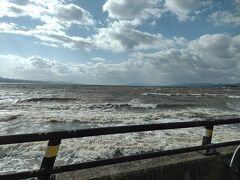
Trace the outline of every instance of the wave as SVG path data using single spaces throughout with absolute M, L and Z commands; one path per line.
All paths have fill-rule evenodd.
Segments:
M 238 99 L 233 99 L 232 101 L 227 103 L 227 106 L 232 110 L 239 111 L 240 109 L 240 103 Z
M 146 96 L 154 95 L 163 96 L 172 96 L 172 94 L 162 93 L 144 93 L 141 95 Z
M 200 93 L 202 94 L 198 93 L 172 93 L 174 94 L 166 93 L 144 93 L 141 95 L 146 96 L 179 96 L 188 97 L 186 96 L 195 97 L 226 97 L 232 99 L 240 99 L 240 95 L 234 95 L 222 94 L 206 93 Z
M 161 104 L 147 104 L 141 103 L 137 104 L 125 103 L 120 104 L 122 103 L 115 104 L 111 103 L 107 103 L 105 104 L 93 104 L 88 107 L 88 108 L 92 110 L 96 109 L 100 109 L 104 110 L 108 109 L 121 110 L 144 110 L 167 109 L 171 109 L 182 108 L 195 107 L 198 105 L 194 103 L 185 103 L 179 104 L 181 103 Z
M 16 99 L 12 99 L 8 98 L 10 99 L 0 99 L 0 109 L 4 109 L 6 107 L 11 106 L 17 103 L 18 100 Z
M 189 95 L 194 96 L 201 96 L 201 94 L 192 94 L 178 93 L 172 93 L 174 94 L 166 93 L 144 93 L 141 95 L 146 96 L 191 96 Z
M 240 96 L 236 95 L 230 95 L 232 96 L 228 96 L 228 98 L 233 99 L 240 99 Z
M 173 108 L 173 109 L 178 108 L 182 108 L 195 107 L 199 105 L 192 103 L 179 104 L 177 103 L 173 104 L 175 103 L 171 104 L 158 104 L 156 105 L 156 109 Z
M 20 116 L 22 115 L 10 115 L 8 116 L 4 116 L 2 117 L 1 115 L 0 120 L 3 121 L 10 121 L 15 120 Z
M 26 102 L 68 102 L 80 100 L 81 99 L 69 97 L 40 97 L 38 98 L 30 98 L 22 100 L 17 101 L 22 103 Z
M 18 112 L 16 112 L 5 110 L 1 110 L 0 113 L 0 122 L 5 122 L 14 120 L 18 119 L 18 117 L 22 116 L 22 114 Z
M 217 94 L 205 93 L 199 94 L 201 93 L 175 93 L 171 94 L 167 93 L 144 93 L 141 95 L 146 96 L 186 96 L 201 97 L 205 96 L 208 97 L 215 97 L 219 96 L 224 97 L 228 97 L 227 94 Z
M 89 106 L 89 109 L 113 109 L 117 110 L 124 109 L 124 110 L 126 109 L 130 110 L 131 109 L 152 109 L 156 108 L 156 105 L 154 104 L 145 104 L 133 105 L 126 103 L 115 103 L 117 104 L 111 103 L 107 103 L 105 104 L 94 104 Z

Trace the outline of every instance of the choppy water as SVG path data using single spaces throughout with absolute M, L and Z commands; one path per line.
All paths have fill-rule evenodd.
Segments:
M 25 133 L 71 129 L 138 124 L 171 122 L 176 121 L 202 120 L 208 118 L 229 118 L 240 117 L 240 88 L 170 88 L 146 87 L 93 86 L 61 85 L 14 84 L 0 84 L 0 135 Z M 187 129 L 135 133 L 120 135 L 106 136 L 66 140 L 62 142 L 60 151 L 57 160 L 56 164 L 65 164 L 92 160 L 100 158 L 107 158 L 123 154 L 124 155 L 150 151 L 195 145 L 200 144 L 203 132 L 203 128 L 191 128 Z M 14 145 L 0 146 L 0 173 L 11 171 L 16 171 L 34 169 L 38 168 L 41 162 L 46 146 L 46 142 L 41 143 L 29 143 Z M 214 133 L 214 141 L 217 142 L 229 140 L 239 139 L 239 125 L 227 126 L 216 127 Z

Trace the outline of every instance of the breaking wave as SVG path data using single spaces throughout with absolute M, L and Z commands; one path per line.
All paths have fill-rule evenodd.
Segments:
M 70 102 L 79 100 L 81 99 L 69 97 L 40 97 L 38 98 L 30 98 L 22 100 L 17 101 L 19 102 L 23 102 L 21 103 L 28 102 Z
M 209 97 L 216 97 L 218 96 L 225 97 L 228 95 L 226 94 L 218 94 L 202 93 L 203 94 L 195 93 L 172 93 L 174 94 L 166 93 L 144 93 L 141 95 L 146 96 L 152 96 L 150 95 L 155 96 L 153 95 L 158 96 L 186 96 L 184 97 L 188 96 L 192 96 L 195 97 L 200 96 L 200 97 L 204 96 Z
M 235 96 L 231 95 L 233 96 L 228 96 L 228 98 L 235 99 L 240 99 L 240 96 Z
M 181 102 L 177 103 L 178 102 L 171 103 L 153 104 L 144 103 L 137 99 L 133 99 L 128 103 L 109 103 L 93 104 L 89 106 L 89 109 L 107 109 L 124 110 L 135 110 L 140 109 L 138 110 L 151 109 L 160 109 L 179 108 L 196 107 L 197 105 L 197 104 L 189 102 L 190 103 L 184 102 L 186 103 Z
M 172 97 L 176 96 L 191 97 L 224 97 L 232 99 L 239 99 L 240 97 L 239 95 L 235 95 L 221 94 L 205 93 L 200 93 L 202 94 L 196 93 L 171 93 L 173 94 L 167 93 L 144 93 L 141 95 L 146 96 L 174 96 Z

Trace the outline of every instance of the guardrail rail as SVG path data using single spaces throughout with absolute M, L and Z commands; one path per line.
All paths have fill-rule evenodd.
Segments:
M 41 180 L 50 179 L 50 175 L 65 172 L 79 170 L 101 166 L 114 164 L 145 159 L 157 157 L 197 151 L 204 151 L 203 153 L 206 155 L 211 155 L 215 153 L 214 149 L 227 146 L 240 145 L 240 139 L 238 140 L 212 144 L 212 134 L 214 126 L 240 123 L 240 118 L 235 118 L 233 119 L 214 119 L 199 121 L 174 122 L 168 123 L 152 124 L 136 125 L 126 126 L 106 127 L 87 129 L 83 129 L 68 131 L 45 132 L 41 133 L 22 134 L 16 135 L 12 135 L 0 136 L 0 145 L 44 141 L 48 141 L 48 146 L 40 168 L 37 170 L 20 172 L 10 173 L 0 175 L 0 180 L 9 179 L 20 179 L 36 177 Z M 193 128 L 195 127 L 205 127 L 205 133 L 203 136 L 201 145 L 176 149 L 167 150 L 151 152 L 139 154 L 125 156 L 99 160 L 88 162 L 73 164 L 58 166 L 54 166 L 54 164 L 58 151 L 62 139 L 77 138 L 95 136 L 127 133 L 147 131 L 165 130 L 170 129 L 189 128 Z

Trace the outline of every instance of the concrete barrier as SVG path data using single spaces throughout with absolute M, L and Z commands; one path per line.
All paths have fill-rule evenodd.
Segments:
M 156 158 L 112 165 L 71 172 L 63 173 L 57 175 L 57 179 L 62 180 L 83 180 L 87 179 L 96 180 L 159 180 L 157 179 L 166 180 L 230 180 L 229 170 L 223 161 L 227 158 L 230 159 L 236 147 L 236 146 L 232 147 L 226 147 L 217 149 L 218 154 L 211 156 L 205 156 L 198 152 L 189 153 Z

